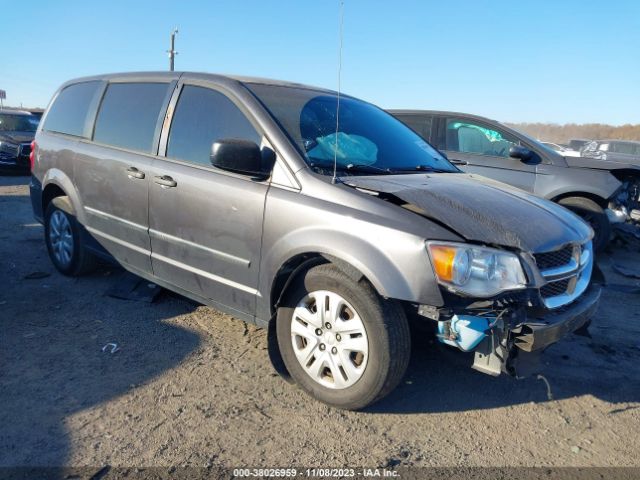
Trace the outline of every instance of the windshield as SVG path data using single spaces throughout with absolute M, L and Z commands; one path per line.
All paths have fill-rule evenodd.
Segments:
M 0 131 L 11 131 L 30 132 L 34 132 L 37 130 L 38 122 L 38 117 L 27 115 L 5 114 L 3 112 L 0 116 Z
M 451 164 L 436 150 L 410 129 L 389 114 L 371 104 L 348 97 L 341 97 L 339 104 L 339 123 L 335 122 L 338 100 L 335 94 L 302 88 L 254 84 L 247 84 L 248 88 L 255 94 L 298 147 L 307 163 L 317 172 L 326 175 L 333 174 L 334 156 L 340 174 L 382 174 L 432 171 L 441 172 L 458 172 L 459 170 Z

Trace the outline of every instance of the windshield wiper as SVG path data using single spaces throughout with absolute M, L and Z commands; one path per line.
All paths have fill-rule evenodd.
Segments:
M 397 172 L 420 172 L 443 173 L 453 173 L 453 170 L 442 169 L 426 165 L 417 165 L 413 167 L 406 167 L 396 168 L 392 171 Z
M 344 167 L 339 167 L 349 172 L 375 173 L 373 174 L 388 174 L 392 171 L 388 168 L 384 168 L 376 167 L 372 165 L 362 164 L 349 164 Z

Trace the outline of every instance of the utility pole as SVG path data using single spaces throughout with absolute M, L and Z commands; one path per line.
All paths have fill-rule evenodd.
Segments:
M 174 71 L 174 61 L 175 55 L 179 54 L 178 53 L 175 49 L 175 37 L 177 33 L 178 35 L 178 28 L 176 27 L 172 32 L 170 36 L 170 50 L 166 51 L 168 52 L 169 60 L 169 69 L 170 71 Z

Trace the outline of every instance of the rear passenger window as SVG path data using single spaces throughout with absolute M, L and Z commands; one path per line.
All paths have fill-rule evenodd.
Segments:
M 192 86 L 185 86 L 181 92 L 173 118 L 168 140 L 167 157 L 179 159 L 210 166 L 210 153 L 213 142 L 224 139 L 240 139 L 252 141 L 259 145 L 261 141 L 261 137 L 238 107 L 224 95 L 216 91 L 207 88 Z
M 83 136 L 85 125 L 90 104 L 94 98 L 100 85 L 100 81 L 91 81 L 71 85 L 65 88 L 61 91 L 48 111 L 43 128 L 44 130 L 54 132 L 77 136 Z
M 168 87 L 168 83 L 114 83 L 109 85 L 102 101 L 95 125 L 94 141 L 118 147 L 151 153 L 152 151 L 154 135 L 159 116 L 166 96 Z

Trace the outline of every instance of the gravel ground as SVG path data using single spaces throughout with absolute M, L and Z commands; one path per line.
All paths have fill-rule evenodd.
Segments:
M 42 227 L 33 220 L 25 177 L 0 177 L 0 466 L 241 466 L 264 467 L 307 466 L 640 466 L 640 295 L 607 288 L 592 329 L 593 339 L 573 335 L 544 352 L 544 373 L 554 399 L 548 400 L 546 383 L 536 379 L 493 378 L 468 369 L 469 357 L 416 338 L 410 368 L 403 384 L 389 397 L 362 413 L 339 411 L 316 402 L 275 374 L 267 356 L 265 331 L 170 293 L 162 293 L 155 303 L 119 300 L 104 295 L 123 273 L 116 268 L 103 268 L 89 276 L 73 280 L 56 273 L 46 254 Z M 640 271 L 640 254 L 637 249 L 617 250 L 599 260 L 609 283 L 635 285 L 639 282 L 616 274 L 611 267 L 614 262 Z M 101 350 L 109 341 L 119 344 L 114 354 Z

